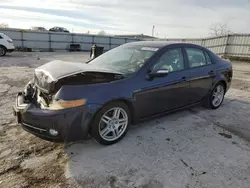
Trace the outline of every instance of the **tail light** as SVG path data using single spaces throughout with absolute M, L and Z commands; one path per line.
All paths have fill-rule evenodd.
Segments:
M 8 43 L 13 43 L 13 41 L 11 40 L 7 40 Z

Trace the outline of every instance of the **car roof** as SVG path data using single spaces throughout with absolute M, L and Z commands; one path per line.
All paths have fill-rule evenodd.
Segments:
M 64 30 L 64 27 L 56 26 L 53 28 L 63 28 Z
M 190 43 L 185 43 L 170 41 L 135 41 L 137 42 L 126 43 L 126 45 L 129 45 L 134 46 L 132 45 L 138 46 L 136 45 L 141 46 L 150 47 L 161 48 L 165 47 L 169 45 L 175 44 L 186 45 L 190 45 L 198 47 L 202 47 L 202 46 Z

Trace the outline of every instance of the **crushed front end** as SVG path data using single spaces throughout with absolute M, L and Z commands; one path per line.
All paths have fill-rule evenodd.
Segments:
M 57 105 L 53 103 L 53 96 L 41 90 L 37 85 L 32 82 L 30 82 L 25 88 L 23 92 L 19 92 L 16 97 L 16 102 L 13 108 L 14 114 L 16 117 L 17 121 L 23 128 L 25 130 L 41 138 L 52 141 L 65 141 L 69 142 L 73 141 L 86 139 L 88 136 L 88 125 L 92 116 L 90 112 L 91 106 L 83 105 L 84 101 L 80 101 L 82 105 L 75 104 L 69 108 L 64 108 L 57 104 Z M 68 105 L 65 102 L 60 104 Z
M 94 101 L 87 101 L 88 95 L 88 90 L 83 87 L 86 85 L 111 82 L 117 80 L 122 79 L 123 75 L 119 73 L 107 72 L 104 70 L 100 72 L 94 67 L 85 64 L 56 61 L 52 61 L 35 69 L 34 78 L 28 83 L 23 91 L 18 93 L 16 99 L 16 103 L 13 108 L 16 117 L 19 124 L 21 124 L 24 129 L 40 137 L 51 140 L 66 141 L 72 141 L 81 140 L 87 138 L 91 121 L 95 113 L 101 106 Z M 73 91 L 72 88 L 77 88 L 80 90 Z

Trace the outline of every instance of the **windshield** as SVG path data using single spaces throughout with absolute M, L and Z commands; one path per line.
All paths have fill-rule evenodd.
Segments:
M 158 49 L 158 48 L 145 47 L 141 46 L 121 46 L 107 52 L 93 60 L 88 64 L 93 64 L 97 66 L 101 66 L 102 68 L 106 68 L 118 71 L 122 73 L 127 74 L 133 73 L 139 70 L 145 63 Z

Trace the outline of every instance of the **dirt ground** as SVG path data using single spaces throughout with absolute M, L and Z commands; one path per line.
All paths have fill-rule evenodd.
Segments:
M 86 141 L 66 145 L 44 141 L 24 131 L 15 123 L 15 119 L 12 113 L 12 107 L 17 92 L 22 90 L 24 86 L 32 76 L 35 67 L 55 59 L 83 62 L 89 58 L 88 53 L 70 53 L 66 52 L 56 53 L 26 53 L 16 52 L 0 59 L 0 187 L 7 188 L 49 187 L 53 188 L 68 187 L 90 187 L 121 188 L 125 187 L 138 188 L 158 188 L 162 187 L 171 188 L 250 188 L 250 182 L 250 91 L 250 64 L 234 62 L 234 77 L 232 86 L 228 93 L 222 106 L 216 110 L 207 110 L 199 106 L 172 114 L 162 118 L 156 119 L 137 125 L 131 126 L 127 135 L 122 141 L 111 146 L 101 146 L 91 139 Z

